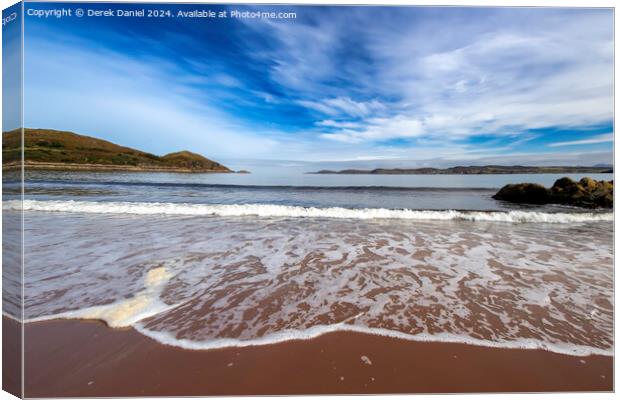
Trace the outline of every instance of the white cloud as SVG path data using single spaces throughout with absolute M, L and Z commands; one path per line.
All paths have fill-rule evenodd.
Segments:
M 359 128 L 363 125 L 357 122 L 346 122 L 331 120 L 322 120 L 317 123 L 318 126 L 329 127 L 337 128 L 354 129 Z
M 555 147 L 568 146 L 581 145 L 596 144 L 600 143 L 613 142 L 614 138 L 613 137 L 613 133 L 598 135 L 588 139 L 570 141 L 558 142 L 552 143 L 547 146 L 551 147 Z
M 403 115 L 386 118 L 369 118 L 364 121 L 364 128 L 357 130 L 348 128 L 342 129 L 336 133 L 325 133 L 320 136 L 327 139 L 350 143 L 359 143 L 367 141 L 382 141 L 399 138 L 412 138 L 420 136 L 423 132 L 423 122 L 415 118 L 411 118 Z
M 355 77 L 356 91 L 381 95 L 392 100 L 379 109 L 338 106 L 335 102 L 304 100 L 299 103 L 330 118 L 340 117 L 333 131 L 321 133 L 322 138 L 357 144 L 394 138 L 427 137 L 442 137 L 448 142 L 477 134 L 512 135 L 546 127 L 562 127 L 571 128 L 610 123 L 613 118 L 613 42 L 611 13 L 576 11 L 553 14 L 543 11 L 513 11 L 495 19 L 445 20 L 446 25 L 452 24 L 453 28 L 441 33 L 436 30 L 437 19 L 391 30 L 370 22 L 360 24 L 367 28 L 364 48 L 377 67 L 375 76 Z M 326 54 L 333 51 L 334 43 L 324 43 Z M 343 76 L 342 71 L 333 68 L 333 77 Z M 358 104 L 352 95 L 349 103 Z M 457 26 L 460 34 L 453 35 Z
M 385 110 L 386 106 L 377 100 L 365 101 L 355 101 L 348 97 L 338 97 L 334 98 L 330 98 L 319 101 L 301 100 L 297 103 L 305 107 L 319 112 L 331 116 L 365 117 L 372 114 L 374 112 Z

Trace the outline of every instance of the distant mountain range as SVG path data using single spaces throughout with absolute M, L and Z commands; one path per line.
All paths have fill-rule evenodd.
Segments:
M 70 132 L 45 129 L 28 129 L 24 130 L 24 160 L 25 166 L 34 169 L 57 170 L 129 171 L 146 172 L 214 172 L 225 173 L 234 172 L 222 164 L 190 151 L 181 151 L 159 156 L 131 148 L 122 146 L 100 139 Z M 17 167 L 21 165 L 21 138 L 20 129 L 3 133 L 3 168 Z
M 613 168 L 609 166 L 594 166 L 590 167 L 584 166 L 512 166 L 488 165 L 486 166 L 459 166 L 447 168 L 394 168 L 390 169 L 386 168 L 379 168 L 370 170 L 352 169 L 348 169 L 336 171 L 332 170 L 323 170 L 309 173 L 313 174 L 329 174 L 372 175 L 463 175 L 486 174 L 534 174 L 557 173 L 613 173 Z

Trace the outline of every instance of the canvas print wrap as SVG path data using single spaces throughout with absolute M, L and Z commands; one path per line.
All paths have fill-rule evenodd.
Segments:
M 526 8 L 22 2 L 3 11 L 3 388 L 19 397 L 514 392 L 613 391 L 613 10 L 608 8 Z

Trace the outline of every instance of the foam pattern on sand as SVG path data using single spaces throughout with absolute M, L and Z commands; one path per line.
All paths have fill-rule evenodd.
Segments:
M 194 349 L 267 344 L 292 339 L 308 339 L 327 332 L 346 330 L 391 336 L 411 340 L 457 342 L 505 348 L 540 348 L 568 354 L 612 354 L 613 344 L 612 222 L 586 221 L 558 224 L 508 224 L 500 222 L 459 220 L 349 219 L 313 218 L 246 218 L 211 216 L 138 215 L 134 214 L 30 211 L 26 213 L 26 320 L 33 321 L 54 318 L 99 318 L 114 326 L 130 326 L 163 343 Z
M 131 297 L 108 304 L 82 308 L 75 310 L 50 315 L 31 318 L 26 322 L 37 322 L 54 319 L 97 319 L 105 321 L 111 327 L 128 327 L 142 320 L 164 312 L 173 309 L 175 305 L 168 305 L 161 301 L 159 297 L 164 286 L 167 282 L 170 276 L 165 267 L 161 266 L 152 269 L 147 272 L 144 279 L 144 289 Z
M 137 331 L 163 344 L 191 350 L 211 350 L 230 347 L 240 347 L 259 346 L 280 343 L 293 340 L 311 340 L 327 333 L 342 332 L 353 332 L 421 342 L 468 344 L 478 346 L 508 349 L 545 350 L 557 353 L 578 356 L 586 356 L 594 354 L 600 355 L 613 356 L 613 351 L 594 348 L 588 346 L 559 343 L 550 343 L 536 339 L 507 340 L 497 341 L 482 340 L 463 335 L 445 333 L 427 334 L 429 333 L 408 334 L 393 330 L 378 328 L 369 328 L 364 326 L 342 323 L 327 325 L 316 325 L 304 330 L 285 330 L 254 339 L 243 340 L 228 338 L 220 338 L 207 341 L 196 341 L 179 338 L 168 332 L 149 330 L 139 323 L 135 325 Z M 372 365 L 363 358 L 361 360 L 368 365 Z
M 217 205 L 207 204 L 165 203 L 123 202 L 61 201 L 24 200 L 23 211 L 72 212 L 76 213 L 158 215 L 224 216 L 226 217 L 239 216 L 302 218 L 363 219 L 443 220 L 454 220 L 523 223 L 531 222 L 546 223 L 568 223 L 598 221 L 613 221 L 613 214 L 608 212 L 552 213 L 529 211 L 519 211 L 497 212 L 441 210 L 422 210 L 371 208 L 353 209 L 336 207 L 324 208 L 292 206 L 269 204 L 223 204 Z M 14 210 L 22 209 L 22 203 L 15 200 L 3 202 L 3 209 Z

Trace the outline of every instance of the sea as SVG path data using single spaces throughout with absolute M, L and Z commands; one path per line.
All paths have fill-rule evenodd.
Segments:
M 266 345 L 289 340 L 308 340 L 331 331 L 354 331 L 418 341 L 456 342 L 490 347 L 540 349 L 571 355 L 613 355 L 613 213 L 609 210 L 589 210 L 557 205 L 516 205 L 492 199 L 497 190 L 507 183 L 534 182 L 549 186 L 562 175 L 325 175 L 283 171 L 246 174 L 104 173 L 84 172 L 27 171 L 22 203 L 19 183 L 5 176 L 3 199 L 4 227 L 20 226 L 23 208 L 24 268 L 23 283 L 16 270 L 4 269 L 3 311 L 6 316 L 31 322 L 62 318 L 103 320 L 111 327 L 129 327 L 164 344 L 189 349 L 206 349 Z M 5 260 L 19 259 L 19 236 L 5 229 Z M 613 174 L 593 174 L 591 178 L 613 180 Z M 25 304 L 22 314 L 19 303 L 22 282 Z M 583 176 L 567 175 L 577 180 Z

